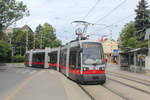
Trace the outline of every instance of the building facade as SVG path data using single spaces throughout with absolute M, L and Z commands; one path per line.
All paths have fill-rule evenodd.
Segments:
M 117 64 L 118 54 L 118 42 L 114 41 L 116 40 L 110 39 L 106 39 L 102 42 L 105 56 L 108 60 L 110 62 L 116 62 Z

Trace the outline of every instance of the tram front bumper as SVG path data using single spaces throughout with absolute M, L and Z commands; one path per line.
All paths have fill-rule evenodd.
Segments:
M 106 79 L 106 75 L 104 74 L 83 74 L 82 76 L 82 80 L 85 82 L 96 82 L 105 81 Z

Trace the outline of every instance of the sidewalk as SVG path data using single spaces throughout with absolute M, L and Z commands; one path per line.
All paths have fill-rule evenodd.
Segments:
M 64 76 L 60 73 L 56 71 L 47 69 L 39 72 L 26 79 L 16 88 L 11 92 L 10 93 L 4 100 L 87 100 L 89 99 L 87 95 L 79 88 L 77 84 L 69 80 Z
M 150 82 L 150 76 L 145 73 L 136 73 L 126 70 L 121 70 L 119 65 L 117 64 L 107 64 L 106 72 L 109 72 L 107 73 L 112 72 L 113 72 L 125 75 L 131 77 L 135 78 L 149 82 Z

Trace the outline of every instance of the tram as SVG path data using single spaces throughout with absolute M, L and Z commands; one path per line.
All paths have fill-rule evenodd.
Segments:
M 77 82 L 84 83 L 91 83 L 91 82 L 104 84 L 106 80 L 105 69 L 106 65 L 104 61 L 104 56 L 103 47 L 101 43 L 97 41 L 87 40 L 87 36 L 86 38 L 85 35 L 88 25 L 93 25 L 93 24 L 83 21 L 74 21 L 74 23 L 82 23 L 80 24 L 85 26 L 84 27 L 83 31 L 79 27 L 76 31 L 76 35 L 78 35 L 78 37 L 74 40 L 70 42 L 63 46 L 56 48 L 46 48 L 43 50 L 32 50 L 27 52 L 26 55 L 24 64 L 27 66 L 36 67 L 47 68 L 51 68 L 56 70 L 60 72 L 66 76 L 67 77 Z
M 103 48 L 102 45 L 100 42 L 88 40 L 80 40 L 82 41 L 77 41 L 71 42 L 61 47 L 57 48 L 47 48 L 44 50 L 32 50 L 27 52 L 26 55 L 24 64 L 27 66 L 35 67 L 48 68 L 52 68 L 62 73 L 69 78 L 75 81 L 83 83 L 93 82 L 98 83 L 104 84 L 106 80 L 105 69 L 106 65 L 105 67 Z

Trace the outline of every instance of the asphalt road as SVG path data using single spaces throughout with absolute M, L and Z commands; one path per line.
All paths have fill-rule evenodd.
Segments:
M 89 96 L 74 82 L 70 80 L 60 73 L 56 71 L 48 69 L 43 69 L 26 67 L 25 68 L 23 64 L 11 64 L 1 65 L 0 63 L 0 100 L 90 100 Z M 85 85 L 84 87 L 94 98 L 95 96 L 95 100 L 120 100 L 124 99 L 131 100 L 142 100 L 142 98 L 145 98 L 145 100 L 150 97 L 149 95 L 145 93 L 125 85 L 108 79 L 105 85 L 104 86 L 96 85 L 88 85 L 90 86 Z M 131 79 L 134 75 L 137 79 L 146 79 L 147 77 L 142 74 L 129 72 L 127 71 L 120 70 L 119 65 L 109 64 L 108 65 L 106 70 L 108 74 L 110 71 L 118 73 L 127 74 Z M 142 89 L 146 91 L 150 91 L 150 88 L 141 84 L 137 83 L 133 81 L 111 76 L 109 74 L 109 78 L 115 79 L 130 85 L 132 86 L 136 86 L 136 88 Z
M 48 69 L 42 69 L 26 67 L 25 68 L 23 64 L 8 64 L 4 66 L 0 65 L 0 100 L 90 100 L 89 96 L 74 82 L 70 80 L 60 73 L 56 71 Z
M 0 67 L 0 100 L 3 100 L 4 97 L 19 84 L 20 84 L 20 82 L 28 77 L 29 77 L 33 74 L 41 70 L 41 69 L 28 68 L 24 68 L 24 65 L 22 64 L 5 64 L 7 65 L 1 64 Z

